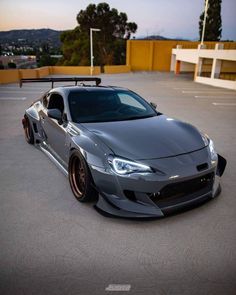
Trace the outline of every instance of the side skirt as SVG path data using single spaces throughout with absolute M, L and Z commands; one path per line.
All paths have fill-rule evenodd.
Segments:
M 66 163 L 60 159 L 60 157 L 53 151 L 52 150 L 49 145 L 45 142 L 40 142 L 42 143 L 35 145 L 55 164 L 64 175 L 68 177 L 68 171 Z

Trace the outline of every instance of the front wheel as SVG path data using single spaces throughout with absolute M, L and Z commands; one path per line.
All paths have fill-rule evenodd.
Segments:
M 93 182 L 92 177 L 87 164 L 83 157 L 79 151 L 73 151 L 70 157 L 68 170 L 69 176 L 69 180 L 72 191 L 77 200 L 81 202 L 86 202 L 94 200 L 97 194 L 93 186 Z

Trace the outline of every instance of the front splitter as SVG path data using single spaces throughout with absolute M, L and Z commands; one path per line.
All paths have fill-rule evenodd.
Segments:
M 146 212 L 140 212 L 130 211 L 129 205 L 126 210 L 125 208 L 121 208 L 115 205 L 103 194 L 99 194 L 99 198 L 97 203 L 94 206 L 97 211 L 103 215 L 109 217 L 116 217 L 134 219 L 155 219 L 160 218 L 178 213 L 184 212 L 197 207 L 213 199 L 219 195 L 221 191 L 221 187 L 219 183 L 217 187 L 214 191 L 214 193 L 210 192 L 187 201 L 174 204 L 171 206 L 160 208 L 155 204 L 152 206 L 147 204 L 144 208 Z M 148 208 L 150 208 L 150 213 L 148 213 Z M 129 201 L 127 201 L 133 203 L 135 202 Z
M 109 217 L 115 217 L 133 219 L 151 219 L 164 217 L 163 212 L 162 214 L 161 209 L 159 213 L 154 214 L 150 214 L 137 212 L 127 211 L 118 207 L 117 207 L 110 202 L 106 199 L 100 195 L 99 196 L 98 202 L 94 205 L 94 207 L 98 212 L 104 216 Z

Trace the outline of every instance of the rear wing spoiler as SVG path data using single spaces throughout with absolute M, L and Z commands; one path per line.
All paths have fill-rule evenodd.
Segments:
M 95 82 L 97 87 L 98 86 L 99 86 L 101 82 L 101 79 L 96 77 L 64 77 L 62 78 L 28 78 L 20 79 L 20 86 L 21 88 L 24 83 L 42 82 L 51 82 L 52 84 L 52 89 L 53 87 L 55 82 L 68 82 L 72 81 L 76 83 L 75 84 L 76 86 L 78 82 L 87 82 L 85 81 Z

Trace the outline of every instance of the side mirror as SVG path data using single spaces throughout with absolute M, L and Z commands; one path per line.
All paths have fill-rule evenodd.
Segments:
M 153 102 L 150 102 L 151 107 L 154 109 L 158 108 L 157 107 L 157 104 Z
M 60 123 L 62 119 L 62 114 L 60 110 L 58 109 L 50 109 L 47 111 L 48 117 L 58 120 Z

